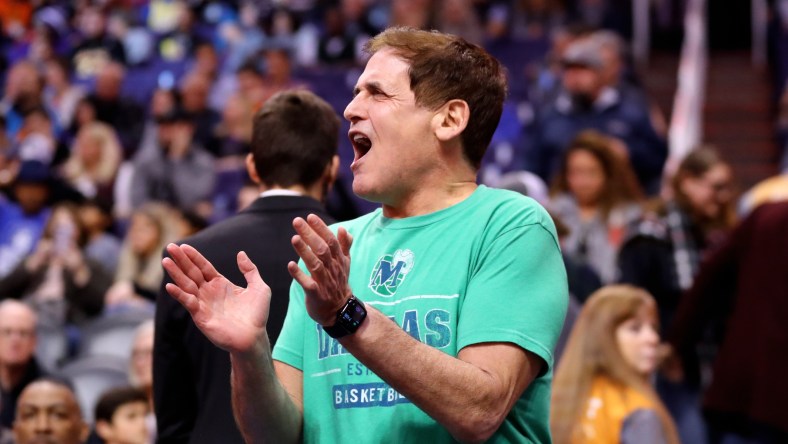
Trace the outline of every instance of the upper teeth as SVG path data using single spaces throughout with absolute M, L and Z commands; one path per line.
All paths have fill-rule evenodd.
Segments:
M 354 141 L 358 143 L 363 142 L 368 139 L 363 135 L 359 134 L 354 136 Z

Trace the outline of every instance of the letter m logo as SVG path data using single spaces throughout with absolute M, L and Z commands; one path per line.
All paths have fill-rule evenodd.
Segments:
M 393 296 L 399 285 L 403 282 L 405 277 L 413 267 L 414 257 L 413 253 L 409 250 L 398 250 L 393 254 L 387 254 L 379 259 L 371 274 L 369 286 L 372 291 L 379 295 L 387 297 Z

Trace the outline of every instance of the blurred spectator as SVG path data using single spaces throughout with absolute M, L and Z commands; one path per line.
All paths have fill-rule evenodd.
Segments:
M 43 370 L 38 363 L 35 357 L 37 316 L 33 310 L 25 304 L 14 300 L 3 300 L 0 304 L 0 394 L 2 398 L 0 413 L 0 423 L 4 427 L 11 427 L 16 415 L 17 403 L 21 394 L 27 385 L 43 375 Z
M 111 389 L 101 395 L 95 407 L 96 432 L 105 444 L 148 444 L 152 441 L 144 419 L 150 410 L 145 393 L 138 389 L 132 387 Z
M 95 110 L 96 119 L 109 124 L 114 128 L 124 149 L 125 157 L 129 158 L 138 147 L 142 131 L 143 117 L 144 113 L 140 107 L 131 100 L 121 97 L 121 87 L 126 74 L 123 65 L 116 63 L 108 63 L 96 76 L 95 92 L 88 97 Z
M 138 24 L 131 14 L 127 14 L 122 12 L 116 12 L 109 16 L 107 27 L 108 33 L 111 37 L 121 42 L 123 46 L 126 57 L 126 65 L 131 66 L 139 65 L 149 61 L 153 54 L 153 38 L 149 31 L 144 27 Z
M 255 110 L 275 94 L 286 90 L 304 88 L 305 85 L 293 79 L 292 76 L 291 55 L 288 49 L 284 47 L 274 47 L 268 49 L 264 52 L 265 68 L 265 74 L 263 78 L 263 85 L 261 97 L 255 99 L 259 101 Z
M 658 201 L 631 230 L 620 251 L 619 258 L 621 281 L 642 287 L 649 291 L 658 301 L 661 321 L 666 328 L 671 325 L 681 294 L 692 285 L 702 257 L 723 239 L 733 224 L 735 216 L 731 169 L 713 149 L 701 148 L 693 151 L 683 159 L 672 181 L 672 198 Z M 692 360 L 686 362 L 688 378 L 678 385 L 659 378 L 657 382 L 658 391 L 676 421 L 683 442 L 705 443 L 705 427 L 699 408 L 700 361 L 696 355 Z
M 554 380 L 551 410 L 551 428 L 554 441 L 558 443 L 680 443 L 674 424 L 651 385 L 650 380 L 660 361 L 658 313 L 655 300 L 643 290 L 628 286 L 611 286 L 603 288 L 592 295 L 583 307 L 572 331 Z
M 650 195 L 658 193 L 663 168 L 667 155 L 667 147 L 665 139 L 653 122 L 650 107 L 639 97 L 622 93 L 615 83 L 611 85 L 613 69 L 605 63 L 603 39 L 589 37 L 572 42 L 563 55 L 562 89 L 556 97 L 537 110 L 534 120 L 527 128 L 524 139 L 527 170 L 535 172 L 546 180 L 551 179 L 557 169 L 561 156 L 574 136 L 584 129 L 594 129 L 614 138 L 617 151 L 628 158 L 644 191 Z
M 42 105 L 32 103 L 21 110 L 22 118 L 22 124 L 16 136 L 15 149 L 16 153 L 22 161 L 29 160 L 39 161 L 47 165 L 51 165 L 55 159 L 57 146 L 50 116 L 47 111 Z M 23 95 L 23 99 L 28 97 Z
M 155 156 L 158 149 L 158 121 L 165 116 L 172 114 L 176 108 L 180 108 L 180 96 L 177 90 L 171 89 L 157 88 L 153 93 L 150 103 L 150 108 L 144 123 L 143 135 L 141 139 L 140 145 L 135 154 L 133 159 L 137 160 L 149 156 Z
M 788 411 L 784 408 L 788 385 L 784 376 L 788 370 L 788 360 L 784 352 L 788 347 L 785 324 L 788 313 L 788 282 L 785 278 L 785 267 L 788 262 L 788 202 L 761 205 L 734 230 L 726 242 L 703 262 L 693 286 L 681 301 L 669 338 L 674 347 L 683 356 L 691 355 L 710 321 L 724 321 L 726 329 L 714 363 L 713 378 L 703 400 L 712 443 L 743 443 L 774 444 L 788 442 Z
M 79 208 L 79 215 L 86 234 L 86 241 L 84 252 L 86 256 L 100 265 L 111 276 L 115 276 L 121 249 L 121 244 L 119 239 L 108 231 L 112 225 L 111 207 L 105 202 L 93 199 L 82 203 Z
M 41 162 L 33 161 L 27 161 L 21 163 L 16 177 L 12 186 L 12 192 L 15 202 L 0 200 L 0 278 L 4 277 L 14 269 L 21 260 L 31 252 L 43 233 L 45 224 L 49 218 L 50 210 L 48 206 L 51 190 L 51 175 L 47 166 Z
M 236 94 L 246 98 L 252 105 L 253 111 L 257 110 L 261 107 L 265 100 L 267 92 L 266 91 L 265 78 L 262 70 L 256 61 L 248 60 L 236 72 L 236 77 L 237 89 Z
M 552 187 L 552 200 L 548 208 L 568 226 L 569 233 L 561 242 L 562 250 L 577 262 L 588 265 L 595 270 L 606 285 L 613 282 L 618 278 L 617 255 L 627 226 L 640 216 L 639 202 L 642 197 L 637 181 L 627 161 L 614 151 L 608 139 L 595 131 L 589 130 L 579 134 L 570 145 L 563 157 L 561 165 Z
M 63 138 L 68 145 L 71 145 L 77 134 L 82 127 L 90 123 L 98 122 L 96 105 L 93 100 L 87 97 L 83 97 L 76 102 L 74 113 L 70 127 L 67 130 Z
M 719 243 L 735 222 L 734 200 L 731 167 L 721 159 L 717 152 L 710 148 L 700 148 L 693 151 L 683 159 L 671 183 L 672 198 L 655 202 L 653 206 L 629 232 L 620 253 L 619 262 L 622 272 L 621 281 L 645 288 L 658 300 L 663 325 L 669 325 L 675 312 L 681 293 L 690 287 L 697 272 L 699 262 L 708 249 Z
M 217 151 L 217 142 L 215 134 L 216 128 L 220 121 L 221 117 L 218 112 L 208 107 L 208 95 L 210 91 L 210 79 L 195 73 L 187 75 L 181 82 L 179 88 L 181 104 L 183 111 L 189 114 L 194 124 L 194 129 L 193 141 L 198 145 L 213 153 Z
M 576 0 L 567 3 L 568 9 L 568 16 L 570 20 L 582 21 L 595 27 L 613 30 L 622 35 L 628 37 L 632 35 L 632 2 L 625 0 Z
M 33 382 L 24 390 L 20 397 L 13 429 L 16 444 L 35 444 L 44 442 L 62 444 L 82 444 L 88 436 L 90 430 L 83 419 L 82 414 L 73 389 L 63 381 L 44 378 Z
M 126 64 L 126 57 L 125 50 L 121 42 L 107 33 L 107 18 L 104 12 L 100 10 L 98 6 L 88 6 L 81 10 L 77 18 L 79 24 L 78 28 L 82 35 L 81 40 L 75 47 L 71 57 L 75 73 L 80 78 L 92 78 L 105 70 L 113 61 L 122 64 Z
M 44 98 L 48 107 L 53 110 L 57 123 L 60 128 L 65 129 L 70 127 L 79 101 L 84 97 L 85 91 L 80 87 L 70 82 L 70 71 L 69 62 L 64 59 L 55 59 L 50 61 L 46 64 L 45 73 L 46 86 L 44 92 Z
M 107 202 L 112 202 L 114 181 L 123 155 L 121 147 L 114 129 L 108 125 L 100 122 L 93 122 L 81 127 L 74 142 L 71 155 L 62 168 L 62 176 L 66 180 L 86 198 L 97 198 Z
M 434 20 L 433 16 L 435 12 L 434 4 L 436 0 L 392 0 L 390 8 L 390 17 L 389 26 L 403 26 L 418 29 L 429 29 Z
M 187 2 L 178 1 L 173 2 L 176 6 L 177 23 L 174 29 L 166 33 L 159 38 L 158 45 L 158 56 L 163 60 L 174 62 L 182 61 L 192 56 L 196 43 L 202 40 L 209 40 L 209 36 L 201 34 L 200 29 L 196 26 L 197 18 L 193 9 L 189 6 Z
M 166 244 L 174 240 L 172 231 L 174 227 L 172 210 L 165 205 L 157 203 L 149 203 L 135 211 L 131 219 L 131 223 L 123 243 L 118 267 L 115 277 L 115 283 L 106 294 L 105 301 L 107 306 L 136 305 L 148 306 L 150 302 L 154 300 L 159 288 L 163 274 L 162 268 L 160 263 L 161 253 Z
M 257 55 L 267 42 L 267 37 L 260 26 L 260 11 L 261 5 L 249 0 L 240 2 L 237 21 L 228 21 L 219 26 L 218 35 L 226 48 L 226 58 L 224 62 L 225 70 L 235 71 L 248 59 Z
M 484 31 L 476 12 L 473 7 L 472 3 L 464 0 L 438 0 L 438 12 L 436 15 L 436 21 L 437 29 L 443 32 L 457 35 L 474 44 L 481 45 L 484 41 Z
M 222 121 L 218 128 L 219 144 L 216 162 L 217 180 L 213 196 L 213 220 L 221 220 L 238 211 L 236 198 L 241 189 L 248 179 L 245 163 L 245 157 L 250 151 L 253 115 L 251 104 L 246 98 L 240 95 L 235 95 L 228 100 L 223 111 Z
M 561 23 L 565 21 L 565 2 L 560 0 L 517 0 L 509 2 L 495 2 L 487 13 L 486 22 L 486 36 L 491 39 L 510 38 L 517 40 L 539 39 L 547 37 Z
M 152 442 L 157 435 L 156 418 L 154 413 L 153 380 L 153 353 L 155 330 L 154 320 L 152 319 L 141 323 L 136 331 L 131 354 L 129 374 L 129 380 L 132 386 L 144 393 L 147 410 L 145 417 L 145 423 L 148 434 Z
M 86 239 L 86 234 L 76 207 L 72 204 L 58 204 L 53 210 L 42 236 L 34 251 L 9 274 L 0 280 L 0 298 L 23 299 L 34 307 L 43 323 L 54 326 L 62 326 L 67 322 L 71 324 L 80 324 L 98 315 L 103 307 L 103 297 L 113 278 L 97 263 L 85 256 L 82 250 Z
M 210 215 L 209 201 L 215 185 L 214 158 L 194 141 L 195 124 L 191 116 L 180 109 L 175 109 L 170 113 L 159 118 L 158 127 L 158 149 L 155 154 L 135 160 L 131 188 L 131 203 L 135 208 L 147 202 L 157 201 L 166 203 L 184 210 L 194 210 L 205 216 Z
M 9 139 L 14 140 L 23 124 L 23 111 L 42 104 L 43 80 L 35 65 L 25 60 L 12 65 L 8 71 L 3 96 L 0 102 L 0 113 L 6 118 L 6 132 Z
M 357 59 L 357 37 L 349 27 L 343 14 L 343 7 L 339 4 L 335 4 L 327 7 L 323 15 L 324 28 L 322 34 L 319 38 L 318 47 L 318 59 L 321 64 L 332 65 L 342 65 L 349 66 L 354 64 Z

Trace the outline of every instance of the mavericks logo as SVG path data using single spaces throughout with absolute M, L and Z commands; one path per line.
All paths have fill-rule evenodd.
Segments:
M 415 256 L 412 251 L 407 249 L 403 250 L 398 250 L 393 254 L 386 254 L 379 259 L 371 274 L 369 288 L 378 295 L 388 297 L 393 296 L 397 290 L 399 285 L 403 282 L 405 277 L 411 270 L 414 264 Z

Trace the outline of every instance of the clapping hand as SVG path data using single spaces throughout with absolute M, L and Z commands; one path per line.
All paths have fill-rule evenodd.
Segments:
M 174 282 L 166 285 L 167 292 L 182 304 L 190 314 L 198 328 L 217 346 L 229 352 L 248 352 L 252 350 L 261 336 L 265 335 L 271 296 L 271 290 L 261 277 L 256 267 L 244 252 L 238 252 L 237 263 L 247 282 L 247 288 L 240 287 L 233 284 L 216 270 L 210 262 L 191 246 L 170 244 L 166 247 L 170 257 L 163 259 L 162 264 Z
M 329 326 L 334 324 L 337 312 L 345 303 L 352 294 L 348 281 L 350 266 L 350 247 L 352 243 L 352 237 L 345 229 L 340 227 L 336 237 L 318 216 L 312 214 L 305 219 L 295 218 L 293 225 L 297 233 L 292 239 L 292 244 L 311 275 L 307 275 L 295 262 L 288 263 L 288 270 L 293 278 L 303 287 L 306 295 L 306 309 L 311 318 L 321 325 Z

